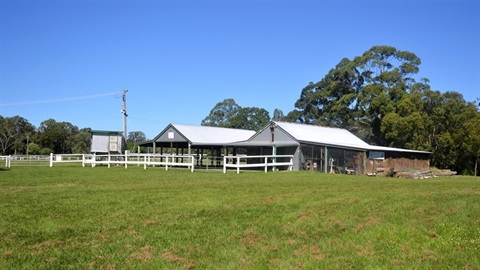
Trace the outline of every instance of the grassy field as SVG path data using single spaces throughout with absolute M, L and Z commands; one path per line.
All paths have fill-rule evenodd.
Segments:
M 323 174 L 307 172 L 246 173 L 242 174 L 199 171 L 192 173 L 186 170 L 144 169 L 140 167 L 89 168 L 63 166 L 59 167 L 16 167 L 0 170 L 0 269 L 406 269 L 480 269 L 480 178 L 459 177 L 413 180 Z

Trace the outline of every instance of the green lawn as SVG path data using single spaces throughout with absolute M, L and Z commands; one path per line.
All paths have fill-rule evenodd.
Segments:
M 191 173 L 185 169 L 166 171 L 162 168 L 124 167 L 61 167 L 16 167 L 0 170 L 0 269 L 300 269 L 480 269 L 480 177 L 458 177 L 414 180 L 336 175 L 306 172 L 244 172 L 238 175 L 232 171 L 226 174 L 215 171 L 198 171 Z

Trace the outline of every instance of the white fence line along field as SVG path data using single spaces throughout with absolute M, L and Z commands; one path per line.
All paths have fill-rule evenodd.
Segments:
M 144 165 L 144 170 L 149 166 L 165 166 L 166 170 L 168 170 L 169 166 L 181 166 L 190 168 L 193 173 L 195 157 L 191 155 L 170 155 L 148 154 L 134 154 L 129 153 L 125 154 L 105 154 L 101 155 L 91 154 L 50 154 L 50 168 L 56 163 L 69 163 L 74 162 L 81 163 L 84 168 L 88 163 L 93 167 L 100 165 L 107 165 L 108 167 L 122 165 L 128 168 L 128 165 Z
M 82 167 L 89 165 L 92 167 L 99 165 L 114 166 L 124 166 L 126 169 L 130 165 L 144 166 L 144 170 L 149 166 L 153 167 L 158 166 L 164 166 L 167 171 L 171 167 L 187 167 L 193 172 L 195 168 L 196 155 L 144 154 L 134 154 L 130 153 L 122 154 L 105 154 L 101 155 L 91 154 L 52 154 L 49 156 L 0 156 L 0 161 L 5 160 L 5 167 L 18 166 L 48 166 L 52 167 L 56 164 L 69 163 L 80 163 Z M 226 173 L 228 168 L 234 168 L 239 174 L 241 169 L 252 168 L 263 168 L 266 173 L 270 167 L 274 171 L 278 170 L 278 167 L 285 167 L 291 172 L 293 168 L 293 155 L 262 155 L 254 156 L 239 155 L 235 156 L 223 156 L 223 172 Z M 207 171 L 210 159 L 201 159 L 207 162 Z
M 266 173 L 271 166 L 274 172 L 278 167 L 283 166 L 287 166 L 289 171 L 292 171 L 293 167 L 293 155 L 268 155 L 250 156 L 246 156 L 242 155 L 240 156 L 224 156 L 223 167 L 223 173 L 226 173 L 227 168 L 235 168 L 238 174 L 241 168 L 259 168 L 263 167 Z M 247 159 L 257 159 L 264 162 L 253 163 L 249 163 Z M 278 159 L 289 159 L 289 161 L 278 161 Z
M 12 166 L 48 166 L 50 157 L 47 155 L 10 155 L 8 156 L 0 156 L 0 161 L 1 161 L 5 160 L 5 167 L 8 168 Z

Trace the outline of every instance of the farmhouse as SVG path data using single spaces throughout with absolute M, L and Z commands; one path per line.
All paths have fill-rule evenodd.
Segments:
M 210 165 L 215 166 L 222 166 L 222 156 L 237 155 L 252 156 L 275 155 L 293 155 L 293 170 L 313 170 L 327 172 L 354 174 L 373 174 L 403 169 L 429 169 L 429 152 L 369 145 L 345 129 L 276 121 L 272 121 L 258 132 L 247 130 L 202 126 L 170 124 L 158 135 L 151 141 L 145 142 L 139 145 L 148 147 L 155 153 L 170 153 L 196 155 L 197 165 L 201 165 L 208 152 Z M 254 163 L 258 161 L 253 159 L 248 161 Z M 281 167 L 275 169 L 287 169 Z

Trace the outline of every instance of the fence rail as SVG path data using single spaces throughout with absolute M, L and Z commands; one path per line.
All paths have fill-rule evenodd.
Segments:
M 228 168 L 235 168 L 238 174 L 241 168 L 259 168 L 264 167 L 266 173 L 271 166 L 274 171 L 276 167 L 287 166 L 288 170 L 292 172 L 293 166 L 293 155 L 271 155 L 249 156 L 238 155 L 236 156 L 224 156 L 223 167 L 223 171 L 225 174 Z M 252 163 L 255 161 L 248 162 L 249 160 L 256 159 L 263 162 Z M 290 161 L 282 161 L 286 159 Z M 283 160 L 278 162 L 278 159 Z
M 52 154 L 49 156 L 43 156 L 40 158 L 34 159 L 16 156 L 0 156 L 0 161 L 5 160 L 5 167 L 12 167 L 12 161 L 18 162 L 13 165 L 26 165 L 20 162 L 28 161 L 30 166 L 32 161 L 36 161 L 41 162 L 41 165 L 53 167 L 56 163 L 80 163 L 84 167 L 87 165 L 94 167 L 98 165 L 117 166 L 121 165 L 128 169 L 128 165 L 135 165 L 139 166 L 143 165 L 145 170 L 149 166 L 164 166 L 167 171 L 171 167 L 187 167 L 193 172 L 195 168 L 195 155 L 181 155 L 159 154 L 134 154 L 130 153 L 122 154 L 107 154 L 103 155 L 89 154 Z M 254 156 L 239 155 L 235 156 L 223 156 L 223 172 L 226 173 L 228 168 L 234 168 L 239 174 L 241 169 L 252 168 L 264 168 L 265 172 L 270 168 L 276 170 L 280 167 L 285 167 L 291 172 L 293 168 L 293 155 L 262 155 Z M 212 160 L 208 159 L 202 159 L 202 161 L 207 161 L 207 170 L 208 168 L 208 162 Z
M 126 154 L 106 154 L 102 155 L 90 154 L 50 154 L 50 168 L 56 163 L 71 163 L 73 162 L 82 163 L 83 168 L 88 164 L 94 167 L 97 165 L 107 165 L 108 167 L 122 165 L 128 168 L 128 165 L 143 165 L 145 170 L 149 166 L 165 166 L 166 170 L 170 167 L 174 166 L 181 167 L 188 167 L 193 173 L 195 159 L 193 155 L 171 155 L 149 154 L 132 154 L 130 153 Z
M 91 154 L 55 154 L 51 153 L 50 155 L 50 159 L 49 166 L 52 167 L 54 163 L 82 163 L 82 166 L 85 167 L 85 163 L 86 156 L 91 156 Z
M 49 160 L 49 156 L 47 155 L 10 155 L 8 156 L 2 156 L 1 155 L 0 160 L 5 160 L 5 167 L 20 166 L 48 166 Z
M 0 156 L 0 160 L 5 160 L 5 166 L 6 168 L 10 168 L 11 166 L 11 156 Z

